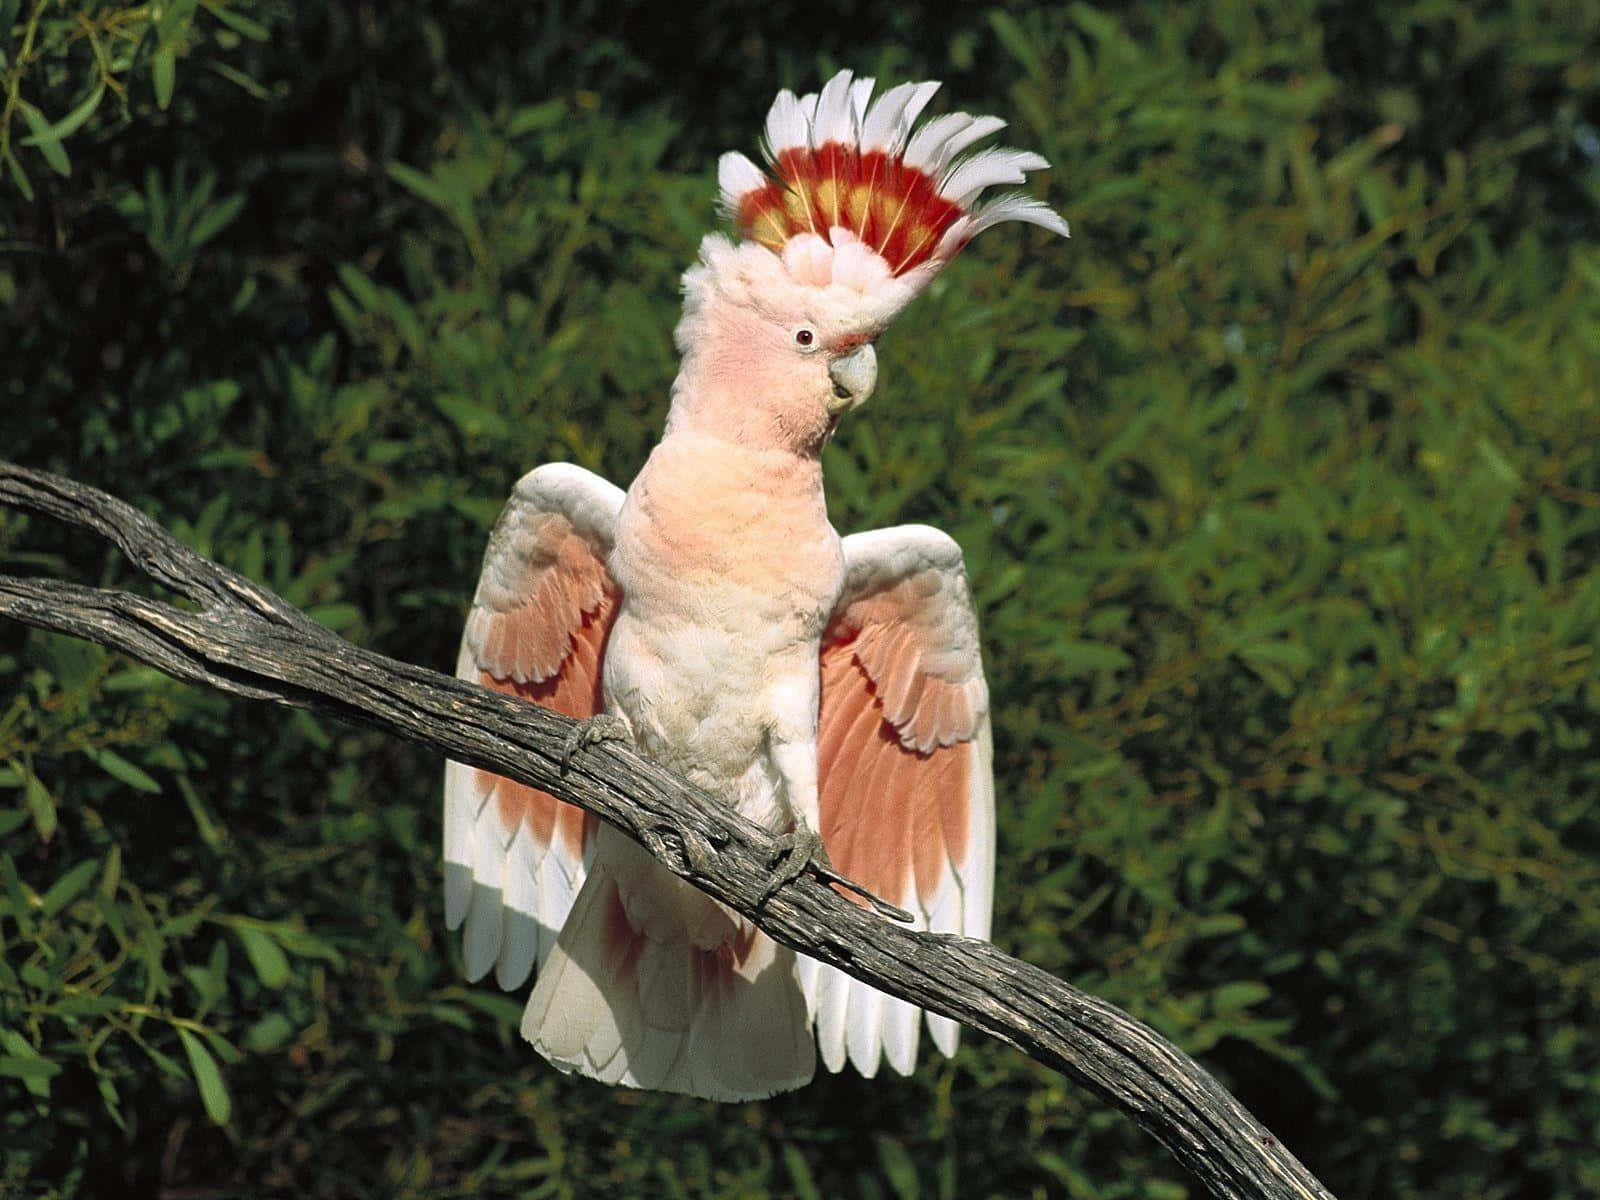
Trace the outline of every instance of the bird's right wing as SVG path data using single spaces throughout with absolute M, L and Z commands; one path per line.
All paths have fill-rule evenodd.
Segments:
M 459 652 L 457 676 L 539 703 L 571 717 L 590 717 L 602 711 L 601 668 L 605 643 L 617 607 L 618 591 L 606 568 L 624 492 L 580 467 L 558 462 L 537 468 L 520 479 L 493 529 Z M 582 884 L 595 821 L 580 810 L 536 789 L 459 763 L 447 762 L 444 789 L 445 920 L 451 930 L 464 925 L 463 954 L 467 977 L 476 980 L 494 966 L 501 987 L 516 988 L 545 960 Z
M 880 897 L 910 911 L 917 930 L 989 937 L 994 867 L 994 793 L 988 692 L 980 652 L 977 619 L 959 545 L 935 528 L 910 525 L 852 535 L 843 540 L 846 580 L 822 644 L 818 749 L 820 835 L 836 870 Z M 865 1077 L 874 1074 L 881 1056 L 902 1075 L 913 1070 L 917 1051 L 919 1011 L 833 968 L 802 957 L 800 973 L 814 1011 L 821 1057 L 830 1070 L 840 1070 L 847 1057 Z M 946 1055 L 954 1054 L 959 1026 L 930 1012 L 925 1017 L 934 1042 Z

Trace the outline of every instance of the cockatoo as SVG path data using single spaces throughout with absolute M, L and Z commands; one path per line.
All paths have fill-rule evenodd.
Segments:
M 742 236 L 707 235 L 683 280 L 684 308 L 675 339 L 682 356 L 663 436 L 627 492 L 573 464 L 547 464 L 522 477 L 492 532 L 459 654 L 458 675 L 582 719 L 606 715 L 640 750 L 802 848 L 880 897 L 913 913 L 916 928 L 987 938 L 991 925 L 994 837 L 990 718 L 976 619 L 959 546 L 941 531 L 916 524 L 840 537 L 827 519 L 820 454 L 842 416 L 865 402 L 875 386 L 875 339 L 978 232 L 1017 220 L 1066 236 L 1067 224 L 1040 200 L 1014 193 L 979 201 L 987 187 L 1019 184 L 1047 162 L 1032 152 L 971 148 L 1005 122 L 955 111 L 918 125 L 938 82 L 903 83 L 872 99 L 874 81 L 844 71 L 811 96 L 780 91 L 765 120 L 765 170 L 739 152 L 719 159 L 720 202 Z M 811 1080 L 818 1051 L 828 1070 L 913 1070 L 923 1012 L 774 942 L 746 920 L 669 873 L 625 836 L 546 793 L 452 762 L 443 785 L 446 921 L 463 932 L 465 972 L 516 989 L 537 971 L 520 1032 L 554 1066 L 612 1083 L 727 1100 L 767 1097 Z M 934 1045 L 953 1055 L 958 1025 L 931 1012 L 924 1017 Z

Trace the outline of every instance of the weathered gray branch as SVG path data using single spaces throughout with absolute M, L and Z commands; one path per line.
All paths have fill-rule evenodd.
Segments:
M 51 580 L 0 576 L 0 616 L 113 647 L 185 681 L 205 683 L 231 693 L 311 709 L 366 724 L 454 758 L 532 784 L 603 817 L 639 841 L 666 867 L 753 920 L 771 936 L 895 995 L 995 1036 L 1084 1085 L 1157 1138 L 1217 1197 L 1332 1200 L 1330 1193 L 1202 1067 L 1170 1042 L 1122 1011 L 978 940 L 913 933 L 870 913 L 808 874 L 763 901 L 777 840 L 696 788 L 615 742 L 581 752 L 564 775 L 560 759 L 571 721 L 537 706 L 356 647 L 329 632 L 269 591 L 193 552 L 125 502 L 70 480 L 0 462 L 0 504 L 90 528 L 115 542 L 136 567 L 198 605 L 194 613 L 136 595 Z M 686 838 L 708 842 L 717 852 L 688 861 Z

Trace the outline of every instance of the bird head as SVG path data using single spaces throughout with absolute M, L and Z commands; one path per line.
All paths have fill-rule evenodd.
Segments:
M 995 185 L 1024 183 L 1026 172 L 1049 165 L 1038 155 L 1011 149 L 971 147 L 1005 125 L 1000 119 L 952 112 L 917 126 L 918 117 L 939 86 L 936 82 L 901 84 L 872 101 L 873 79 L 854 80 L 848 70 L 833 77 L 819 93 L 802 97 L 781 90 L 768 113 L 763 145 L 767 171 L 735 151 L 719 161 L 721 204 L 742 235 L 738 242 L 716 233 L 703 239 L 698 263 L 684 277 L 685 311 L 676 336 L 685 365 L 675 389 L 672 424 L 713 425 L 727 436 L 817 453 L 843 414 L 867 400 L 876 382 L 875 340 L 979 231 L 1006 221 L 1025 221 L 1066 237 L 1067 225 L 1053 210 L 1032 197 L 1014 192 L 980 201 L 981 193 Z

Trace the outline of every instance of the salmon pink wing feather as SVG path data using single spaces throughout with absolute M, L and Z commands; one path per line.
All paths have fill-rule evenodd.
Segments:
M 493 529 L 459 654 L 457 676 L 535 702 L 577 719 L 601 712 L 601 664 L 618 592 L 605 566 L 624 493 L 601 478 L 571 464 L 549 464 L 522 478 Z M 502 988 L 517 988 L 547 956 L 582 883 L 594 819 L 543 791 L 452 761 L 445 775 L 445 882 L 447 926 L 464 927 L 463 954 L 468 978 L 479 979 L 492 967 Z
M 988 693 L 979 650 L 978 631 L 960 549 L 950 537 L 927 526 L 904 526 L 845 537 L 845 584 L 820 650 L 822 679 L 818 737 L 820 833 L 834 866 L 847 877 L 912 912 L 919 929 L 985 938 L 989 935 L 993 888 L 994 812 Z M 832 968 L 803 960 L 804 981 L 816 1017 L 819 1048 L 828 1067 L 838 1071 L 847 1057 L 863 1075 L 872 1076 L 882 1055 L 901 1074 L 914 1067 L 921 1014 L 914 1008 Z M 927 1013 L 928 1028 L 940 1050 L 953 1053 L 958 1026 L 944 1018 Z

